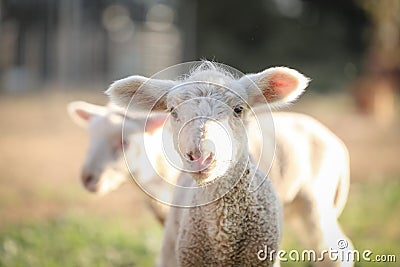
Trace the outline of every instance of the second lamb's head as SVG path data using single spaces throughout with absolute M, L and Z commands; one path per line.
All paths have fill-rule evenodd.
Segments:
M 144 167 L 143 160 L 146 156 L 143 145 L 143 133 L 145 130 L 145 135 L 151 137 L 163 125 L 166 115 L 159 115 L 148 118 L 141 114 L 130 114 L 130 116 L 125 116 L 124 111 L 111 105 L 105 106 L 96 105 L 81 101 L 75 101 L 68 104 L 68 111 L 71 118 L 79 125 L 87 129 L 89 138 L 89 144 L 85 160 L 82 167 L 81 180 L 83 185 L 88 191 L 99 194 L 105 194 L 118 188 L 127 181 L 130 175 L 137 176 L 142 175 Z M 124 153 L 127 158 L 130 161 L 129 168 L 125 163 Z M 122 127 L 124 127 L 124 131 L 122 135 Z M 147 121 L 146 128 L 144 126 Z
M 304 90 L 309 80 L 295 70 L 282 67 L 268 69 L 256 74 L 250 74 L 237 78 L 216 64 L 209 62 L 204 62 L 183 79 L 177 80 L 169 80 L 151 79 L 140 76 L 133 76 L 117 81 L 111 85 L 107 92 L 113 102 L 117 104 L 126 106 L 132 99 L 131 107 L 158 111 L 163 110 L 169 112 L 169 118 L 173 132 L 174 146 L 183 161 L 183 170 L 190 173 L 197 183 L 202 184 L 210 182 L 223 175 L 229 170 L 234 170 L 238 163 L 242 164 L 248 161 L 247 135 L 245 126 L 246 118 L 252 107 L 268 103 L 277 106 L 283 105 L 297 98 Z

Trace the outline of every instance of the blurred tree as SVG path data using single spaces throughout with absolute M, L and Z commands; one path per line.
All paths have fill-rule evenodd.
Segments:
M 370 43 L 364 64 L 364 74 L 355 83 L 353 87 L 357 103 L 363 112 L 374 115 L 380 121 L 387 122 L 394 118 L 394 103 L 395 91 L 399 89 L 400 81 L 400 0 L 387 0 L 383 1 L 367 0 L 356 0 L 357 4 L 364 9 L 371 21 L 370 32 Z
M 223 0 L 217 1 L 203 0 L 197 2 L 196 23 L 197 27 L 196 46 L 197 58 L 203 58 L 212 59 L 235 67 L 245 72 L 253 72 L 269 66 L 278 65 L 286 65 L 298 69 L 313 79 L 309 89 L 322 92 L 331 91 L 342 91 L 350 81 L 356 76 L 364 54 L 366 45 L 363 32 L 368 21 L 363 10 L 352 1 L 344 0 L 329 1 L 311 0 L 260 0 L 244 2 L 240 0 Z

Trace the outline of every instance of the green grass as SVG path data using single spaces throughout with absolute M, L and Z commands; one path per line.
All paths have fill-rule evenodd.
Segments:
M 10 226 L 0 230 L 0 266 L 18 267 L 27 266 L 49 267 L 62 266 L 75 267 L 95 266 L 99 267 L 114 266 L 154 266 L 156 256 L 160 247 L 161 233 L 161 228 L 154 223 L 144 226 L 140 226 L 135 229 L 127 229 L 126 225 L 115 221 L 103 221 L 99 219 L 66 217 L 27 225 L 18 225 Z
M 370 250 L 376 255 L 380 254 L 385 255 L 395 255 L 397 259 L 397 263 L 364 263 L 356 266 L 398 266 L 400 261 L 400 180 L 396 178 L 377 182 L 361 182 L 352 185 L 348 204 L 340 219 L 341 223 L 348 234 L 352 238 L 354 245 L 359 251 Z
M 85 215 L 67 215 L 63 217 L 17 225 L 7 225 L 0 229 L 0 267 L 11 267 L 27 266 L 38 267 L 48 267 L 65 266 L 72 267 L 145 266 L 153 266 L 161 244 L 162 229 L 156 222 L 138 218 L 136 222 L 123 221 L 107 218 L 103 218 L 89 213 Z M 355 264 L 356 267 L 367 266 L 398 266 L 400 259 L 400 182 L 397 178 L 384 181 L 367 181 L 353 184 L 348 203 L 340 219 L 341 224 L 347 234 L 352 240 L 356 248 L 360 251 L 368 249 L 375 254 L 397 255 L 397 263 L 370 263 L 363 261 Z M 290 239 L 284 240 L 283 248 L 287 250 L 296 249 L 302 249 L 295 241 Z M 308 263 L 287 262 L 281 266 L 312 266 Z

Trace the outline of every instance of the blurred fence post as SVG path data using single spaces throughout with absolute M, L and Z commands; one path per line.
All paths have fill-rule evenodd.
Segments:
M 365 11 L 371 22 L 370 35 L 370 43 L 364 65 L 364 75 L 357 81 L 353 84 L 353 88 L 354 96 L 359 107 L 362 112 L 372 115 L 380 122 L 386 124 L 393 120 L 395 116 L 395 106 L 394 106 L 396 90 L 399 90 L 400 80 L 400 0 L 387 0 L 383 1 L 367 0 L 357 0 L 357 2 Z

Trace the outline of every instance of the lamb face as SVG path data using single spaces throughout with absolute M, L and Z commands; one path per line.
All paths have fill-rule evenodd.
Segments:
M 85 187 L 90 191 L 103 194 L 113 190 L 117 188 L 129 178 L 129 171 L 125 163 L 124 150 L 129 152 L 128 156 L 132 159 L 140 158 L 143 149 L 141 149 L 141 143 L 137 140 L 141 135 L 143 127 L 140 127 L 139 123 L 130 123 L 125 128 L 125 136 L 122 136 L 122 125 L 123 119 L 122 115 L 110 113 L 103 117 L 98 116 L 92 119 L 89 123 L 89 139 L 90 141 L 86 158 L 82 170 L 82 181 Z M 136 169 L 132 168 L 131 172 L 136 174 Z M 132 167 L 138 164 L 131 164 Z
M 259 73 L 246 75 L 239 79 L 213 63 L 203 62 L 198 68 L 194 69 L 186 79 L 180 80 L 166 80 L 150 79 L 139 76 L 132 76 L 113 83 L 107 93 L 115 103 L 126 106 L 134 96 L 134 108 L 146 108 L 150 105 L 156 110 L 169 110 L 174 138 L 174 145 L 184 164 L 185 171 L 190 172 L 193 178 L 200 184 L 206 183 L 214 180 L 222 175 L 244 157 L 248 157 L 246 131 L 244 125 L 247 111 L 254 106 L 268 103 L 277 106 L 283 105 L 297 98 L 303 92 L 309 80 L 295 70 L 282 67 L 268 69 Z
M 246 99 L 242 98 L 236 91 L 225 85 L 206 81 L 201 81 L 196 77 L 192 77 L 193 81 L 188 81 L 174 88 L 166 98 L 167 108 L 170 112 L 171 121 L 173 132 L 175 149 L 177 150 L 184 164 L 184 170 L 190 173 L 197 183 L 202 184 L 212 181 L 223 175 L 229 168 L 233 168 L 247 150 L 246 148 L 238 144 L 242 144 L 247 143 L 246 132 L 243 122 L 247 108 Z
M 143 175 L 142 165 L 143 160 L 146 156 L 146 152 L 143 146 L 143 130 L 145 129 L 145 135 L 154 131 L 165 121 L 166 116 L 160 116 L 149 118 L 140 115 L 132 118 L 124 116 L 123 110 L 120 110 L 106 106 L 99 106 L 80 101 L 69 103 L 68 110 L 70 115 L 76 123 L 88 129 L 89 141 L 89 145 L 82 169 L 81 179 L 84 186 L 88 191 L 99 194 L 105 194 L 119 187 L 128 180 L 131 174 L 135 176 Z M 130 159 L 129 169 L 125 162 L 125 156 Z M 145 128 L 146 120 L 147 124 Z
M 122 151 L 124 146 L 128 146 L 128 139 L 122 139 L 121 133 L 122 117 L 112 112 L 109 107 L 95 105 L 81 101 L 77 101 L 69 103 L 68 110 L 70 115 L 74 122 L 83 127 L 87 128 L 89 139 L 89 145 L 82 169 L 81 179 L 82 183 L 87 190 L 94 193 L 104 194 L 117 188 L 126 181 L 128 172 L 125 165 Z

